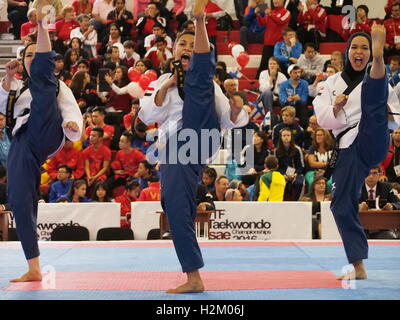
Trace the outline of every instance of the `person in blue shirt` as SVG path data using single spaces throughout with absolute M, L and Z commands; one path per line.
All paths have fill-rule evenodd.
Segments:
M 54 203 L 63 195 L 67 194 L 70 190 L 72 183 L 71 177 L 72 173 L 72 168 L 66 165 L 62 165 L 58 168 L 57 177 L 57 181 L 56 181 L 51 185 L 50 190 L 49 201 L 50 203 Z
M 257 5 L 264 3 L 264 0 L 251 0 L 249 6 L 246 10 L 248 10 L 244 17 L 244 24 L 240 30 L 240 43 L 247 51 L 248 42 L 255 43 L 263 43 L 264 37 L 264 33 L 266 28 L 258 23 L 257 18 L 255 11 Z
M 3 167 L 7 168 L 7 159 L 9 150 L 11 143 L 11 133 L 7 131 L 6 124 L 6 117 L 4 114 L 0 113 L 0 163 Z
M 74 181 L 68 193 L 63 195 L 59 198 L 58 198 L 56 202 L 70 202 L 74 203 L 83 202 L 91 202 L 92 200 L 86 197 L 86 194 L 88 186 L 86 180 L 82 179 L 80 179 Z
M 386 70 L 389 80 L 390 85 L 393 87 L 395 87 L 400 81 L 400 57 L 398 56 L 393 56 L 389 59 L 389 63 L 390 64 L 386 65 Z
M 283 39 L 284 41 L 276 43 L 274 47 L 274 55 L 279 61 L 282 69 L 285 74 L 290 64 L 297 64 L 298 60 L 302 53 L 303 49 L 302 45 L 298 40 L 297 42 L 296 33 L 293 29 L 289 28 L 285 28 L 283 32 Z
M 300 124 L 303 128 L 307 128 L 309 115 L 308 116 L 307 103 L 309 94 L 308 87 L 308 82 L 302 79 L 301 78 L 301 68 L 296 65 L 291 65 L 288 69 L 290 79 L 284 82 L 280 86 L 280 91 L 279 95 L 280 103 L 282 107 L 287 106 L 293 106 L 296 110 L 296 114 L 299 119 Z

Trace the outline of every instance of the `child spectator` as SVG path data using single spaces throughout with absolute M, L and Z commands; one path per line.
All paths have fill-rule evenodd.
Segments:
M 125 8 L 125 0 L 113 0 L 113 5 L 115 9 L 109 12 L 107 16 L 107 22 L 106 20 L 107 25 L 113 23 L 117 25 L 121 32 L 122 41 L 125 41 L 131 38 L 131 29 L 134 21 L 133 16 L 131 12 Z
M 296 113 L 300 121 L 300 125 L 304 128 L 307 126 L 308 118 L 307 102 L 308 100 L 308 82 L 302 79 L 300 79 L 301 75 L 301 68 L 296 65 L 292 65 L 288 67 L 288 72 L 290 77 L 287 81 L 283 82 L 280 86 L 279 97 L 281 106 L 286 106 L 290 105 L 295 107 Z
M 95 183 L 91 200 L 94 202 L 110 202 L 112 201 L 109 189 L 104 181 L 99 181 Z
M 165 27 L 161 24 L 157 22 L 153 24 L 152 33 L 153 34 L 148 35 L 144 40 L 144 46 L 146 50 L 146 52 L 156 45 L 156 39 L 160 37 L 164 38 L 166 42 L 166 47 L 170 50 L 172 50 L 172 45 L 173 45 L 171 37 L 167 36 L 165 32 Z
M 140 187 L 138 182 L 136 181 L 129 181 L 126 185 L 124 194 L 115 198 L 115 202 L 120 203 L 121 203 L 121 221 L 120 226 L 130 228 L 131 224 L 131 202 L 136 202 L 140 192 Z
M 145 160 L 145 156 L 137 149 L 131 147 L 133 139 L 133 135 L 128 132 L 124 132 L 121 136 L 119 142 L 119 146 L 120 150 L 117 152 L 115 159 L 111 164 L 112 170 L 113 168 L 114 176 L 110 177 L 107 182 L 108 186 L 111 191 L 118 186 L 125 185 L 127 177 L 135 177 L 138 169 L 139 163 L 144 160 Z
M 240 191 L 237 189 L 228 189 L 225 194 L 225 201 L 242 201 L 243 199 L 243 198 Z
M 56 202 L 60 197 L 68 193 L 72 185 L 71 174 L 72 176 L 72 169 L 66 165 L 62 165 L 58 168 L 57 175 L 57 181 L 56 181 L 51 185 L 50 189 L 49 202 L 52 203 Z
M 67 139 L 66 139 L 65 143 L 62 149 L 48 161 L 47 172 L 51 179 L 55 180 L 57 176 L 57 172 L 58 168 L 64 165 L 69 167 L 72 171 L 71 177 L 74 179 L 81 179 L 84 174 L 84 162 L 82 152 L 74 148 L 73 147 L 73 142 Z
M 217 177 L 217 173 L 215 169 L 210 167 L 206 167 L 203 172 L 202 175 L 202 183 L 206 188 L 208 192 L 211 192 L 215 190 L 215 184 Z
M 274 47 L 274 57 L 277 58 L 285 73 L 289 65 L 293 64 L 297 64 L 303 50 L 302 44 L 298 41 L 296 37 L 296 32 L 290 28 L 285 28 L 283 31 L 283 42 L 277 42 Z
M 122 60 L 129 66 L 127 67 L 132 67 L 134 66 L 136 62 L 140 60 L 140 56 L 134 50 L 135 45 L 133 41 L 132 40 L 128 40 L 123 43 L 124 48 L 125 58 Z
M 121 59 L 120 50 L 119 46 L 117 46 L 115 45 L 108 49 L 107 53 L 109 54 L 109 58 L 107 59 L 106 60 L 104 64 L 104 68 L 108 68 L 114 71 L 116 66 L 117 67 L 122 66 L 127 67 L 127 64 Z
M 104 133 L 103 129 L 97 127 L 92 129 L 91 129 L 89 137 L 90 146 L 86 148 L 83 152 L 85 167 L 86 177 L 89 187 L 93 185 L 97 181 L 104 181 L 108 178 L 106 175 L 110 165 L 111 157 L 111 150 L 106 146 L 102 142 Z
M 299 146 L 295 145 L 291 129 L 285 128 L 280 131 L 278 146 L 275 151 L 275 155 L 277 158 L 279 163 L 279 167 L 278 171 L 285 176 L 286 183 L 284 200 L 289 201 L 296 201 L 300 198 L 304 185 L 304 178 L 303 174 L 304 168 L 304 160 L 302 151 Z
M 87 188 L 88 186 L 86 181 L 82 179 L 78 180 L 75 180 L 72 185 L 68 193 L 64 195 L 63 195 L 55 202 L 70 202 L 74 203 L 85 202 L 91 202 L 91 200 L 90 199 L 86 197 Z
M 146 53 L 144 58 L 149 60 L 152 62 L 153 66 L 161 69 L 163 68 L 165 64 L 167 59 L 172 58 L 172 54 L 167 48 L 167 44 L 164 38 L 160 37 L 157 37 L 155 41 L 155 46 L 149 49 Z
M 68 49 L 65 54 L 64 59 L 65 70 L 69 72 L 72 76 L 73 75 L 76 73 L 78 65 L 77 64 L 77 63 L 79 59 L 79 53 L 77 50 L 73 49 Z
M 307 43 L 305 46 L 305 50 L 303 55 L 301 55 L 298 61 L 298 66 L 303 69 L 303 73 L 302 78 L 309 82 L 309 85 L 313 83 L 317 74 L 323 72 L 324 64 L 324 60 L 318 53 L 316 47 L 313 43 Z
M 82 44 L 81 40 L 77 37 L 73 37 L 75 38 L 71 38 L 68 48 L 71 49 L 76 50 L 78 53 L 78 60 L 84 59 L 87 60 L 89 59 L 89 54 L 82 48 Z
M 85 131 L 85 139 L 83 140 L 87 140 L 90 135 L 92 129 L 97 128 L 101 129 L 104 132 L 101 134 L 102 140 L 102 144 L 107 147 L 110 148 L 112 139 L 114 135 L 115 130 L 113 126 L 105 124 L 104 120 L 106 115 L 106 112 L 104 108 L 100 107 L 95 107 L 92 111 L 91 119 L 93 124 L 93 128 L 92 126 L 87 127 Z
M 68 85 L 70 84 L 72 76 L 69 72 L 65 70 L 64 65 L 64 59 L 62 55 L 61 54 L 57 54 L 55 58 L 55 74 L 56 78 L 62 81 L 63 81 Z
M 160 193 L 160 184 L 159 180 L 157 176 L 152 176 L 148 181 L 148 187 L 142 190 L 138 199 L 138 201 L 160 201 L 161 198 Z
M 296 111 L 294 107 L 290 106 L 285 106 L 287 107 L 282 108 L 281 112 L 282 122 L 274 126 L 272 131 L 273 143 L 276 148 L 279 142 L 280 133 L 282 129 L 287 128 L 291 130 L 295 139 L 296 144 L 301 145 L 302 143 L 302 138 L 303 128 L 296 123 L 295 124 L 295 119 Z
M 264 174 L 260 177 L 259 182 L 259 195 L 257 201 L 271 201 L 269 202 L 284 201 L 284 193 L 286 185 L 286 181 L 284 176 L 278 171 L 279 165 L 278 159 L 274 156 L 268 156 L 265 160 L 265 167 Z
M 300 2 L 298 7 L 300 12 L 298 16 L 298 22 L 300 26 L 297 31 L 299 38 L 300 42 L 304 43 L 314 43 L 317 49 L 320 43 L 326 36 L 327 14 L 324 8 L 320 4 L 320 0 L 307 0 L 306 2 L 307 8 L 306 12 L 302 2 Z
M 86 14 L 82 14 L 77 17 L 77 20 L 80 25 L 71 31 L 70 38 L 79 38 L 83 45 L 83 50 L 87 53 L 88 58 L 97 57 L 97 51 L 96 47 L 98 39 L 97 33 L 93 26 L 89 24 L 90 16 Z

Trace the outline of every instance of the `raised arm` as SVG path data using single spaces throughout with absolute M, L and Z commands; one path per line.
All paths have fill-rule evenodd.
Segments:
M 370 73 L 370 77 L 374 79 L 380 79 L 384 77 L 386 73 L 385 63 L 383 57 L 384 47 L 386 39 L 386 30 L 384 26 L 374 23 L 371 29 L 372 45 L 372 52 L 373 58 L 372 65 Z

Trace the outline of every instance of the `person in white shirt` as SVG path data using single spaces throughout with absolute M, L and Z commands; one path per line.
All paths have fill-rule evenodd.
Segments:
M 162 37 L 165 39 L 167 48 L 172 51 L 172 49 L 173 43 L 171 38 L 167 35 L 166 35 L 164 26 L 162 26 L 159 22 L 155 22 L 153 26 L 153 32 L 152 34 L 145 37 L 144 42 L 144 46 L 147 52 L 150 49 L 155 46 L 155 42 L 158 37 Z
M 336 163 L 329 163 L 329 167 L 334 169 L 332 178 L 333 182 L 333 198 L 331 204 L 331 210 L 333 214 L 341 236 L 348 261 L 354 266 L 354 270 L 337 278 L 341 280 L 358 279 L 367 279 L 367 274 L 362 260 L 368 259 L 368 245 L 366 236 L 358 216 L 358 200 L 363 183 L 371 167 L 381 162 L 385 159 L 389 145 L 388 117 L 398 123 L 394 124 L 398 127 L 400 106 L 399 101 L 388 82 L 383 56 L 386 34 L 385 28 L 380 25 L 374 24 L 370 36 L 364 33 L 357 33 L 352 35 L 348 42 L 346 65 L 344 71 L 328 78 L 320 89 L 313 103 L 319 125 L 325 129 L 332 130 L 337 142 L 338 152 Z M 372 60 L 372 67 L 367 66 Z
M 92 14 L 93 19 L 91 21 L 98 34 L 101 40 L 104 36 L 106 31 L 107 21 L 107 17 L 110 11 L 114 10 L 115 8 L 113 5 L 113 0 L 96 0 L 93 5 Z
M 214 54 L 210 47 L 205 26 L 204 9 L 208 0 L 197 0 L 194 9 L 194 15 L 197 22 L 195 36 L 191 33 L 185 32 L 180 35 L 176 42 L 174 50 L 174 57 L 177 61 L 174 74 L 163 74 L 154 85 L 154 94 L 141 100 L 141 109 L 138 116 L 146 124 L 157 122 L 159 126 L 159 137 L 158 141 L 161 176 L 161 203 L 164 211 L 167 215 L 175 247 L 183 272 L 187 273 L 188 281 L 181 286 L 168 290 L 167 293 L 201 292 L 205 289 L 198 270 L 204 266 L 200 249 L 198 245 L 193 223 L 196 216 L 196 197 L 197 187 L 204 164 L 214 155 L 219 148 L 220 138 L 220 128 L 228 128 L 244 126 L 248 121 L 248 114 L 242 109 L 230 104 L 228 99 L 224 96 L 220 87 L 212 81 L 215 71 Z M 219 135 L 218 142 L 210 152 L 209 148 L 201 149 L 208 141 L 201 136 L 202 130 Z M 190 146 L 190 159 L 186 159 L 185 147 Z M 176 139 L 187 137 L 186 133 L 190 134 L 190 139 L 183 141 Z M 181 68 L 187 72 L 183 81 Z
M 82 14 L 77 17 L 78 23 L 79 21 L 80 26 L 72 30 L 70 34 L 70 39 L 75 38 L 79 38 L 83 44 L 83 48 L 88 54 L 90 58 L 97 56 L 96 46 L 98 39 L 96 30 L 94 30 L 94 26 L 89 24 L 90 18 L 87 14 Z
M 280 84 L 287 80 L 287 78 L 281 71 L 280 73 L 279 61 L 276 57 L 270 57 L 268 64 L 268 69 L 261 72 L 259 79 L 259 89 L 261 93 L 259 99 L 263 105 L 265 114 L 272 111 L 273 102 L 277 100 L 279 105 L 279 92 Z
M 39 262 L 39 251 L 36 226 L 37 226 L 38 192 L 40 183 L 41 165 L 50 157 L 61 149 L 65 141 L 65 136 L 74 141 L 79 140 L 82 131 L 83 119 L 75 99 L 70 89 L 61 81 L 56 80 L 54 73 L 55 66 L 54 62 L 55 52 L 51 50 L 51 45 L 48 32 L 42 25 L 42 20 L 45 16 L 42 9 L 45 5 L 49 5 L 50 0 L 38 0 L 38 33 L 37 44 L 30 44 L 24 51 L 23 62 L 26 74 L 28 78 L 26 89 L 22 89 L 24 83 L 13 78 L 19 67 L 18 61 L 12 60 L 6 64 L 6 75 L 2 80 L 0 87 L 0 112 L 7 115 L 7 124 L 14 127 L 12 131 L 13 136 L 8 157 L 8 198 L 15 218 L 17 231 L 29 268 L 28 272 L 11 282 L 41 281 L 42 277 Z M 15 92 L 14 107 L 10 98 Z

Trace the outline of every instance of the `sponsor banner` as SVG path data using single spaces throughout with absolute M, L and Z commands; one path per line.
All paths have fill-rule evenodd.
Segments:
M 109 227 L 120 227 L 120 203 L 39 203 L 38 210 L 38 222 L 37 229 L 38 239 L 41 241 L 51 240 L 51 232 L 58 226 L 85 226 L 89 231 L 90 240 L 96 240 L 97 232 L 99 229 Z M 11 214 L 10 225 L 12 227 L 16 227 L 12 216 Z
M 216 208 L 226 210 L 222 212 L 218 211 L 211 215 L 209 239 L 222 240 L 289 240 L 293 239 L 300 240 L 310 240 L 312 237 L 312 211 L 311 202 L 216 202 Z M 132 228 L 136 240 L 142 240 L 147 239 L 147 235 L 150 230 L 159 228 L 159 216 L 156 212 L 162 210 L 160 202 L 134 202 L 132 205 Z
M 321 202 L 321 239 L 324 240 L 341 240 L 341 238 L 333 215 L 330 209 L 330 206 L 331 202 Z

